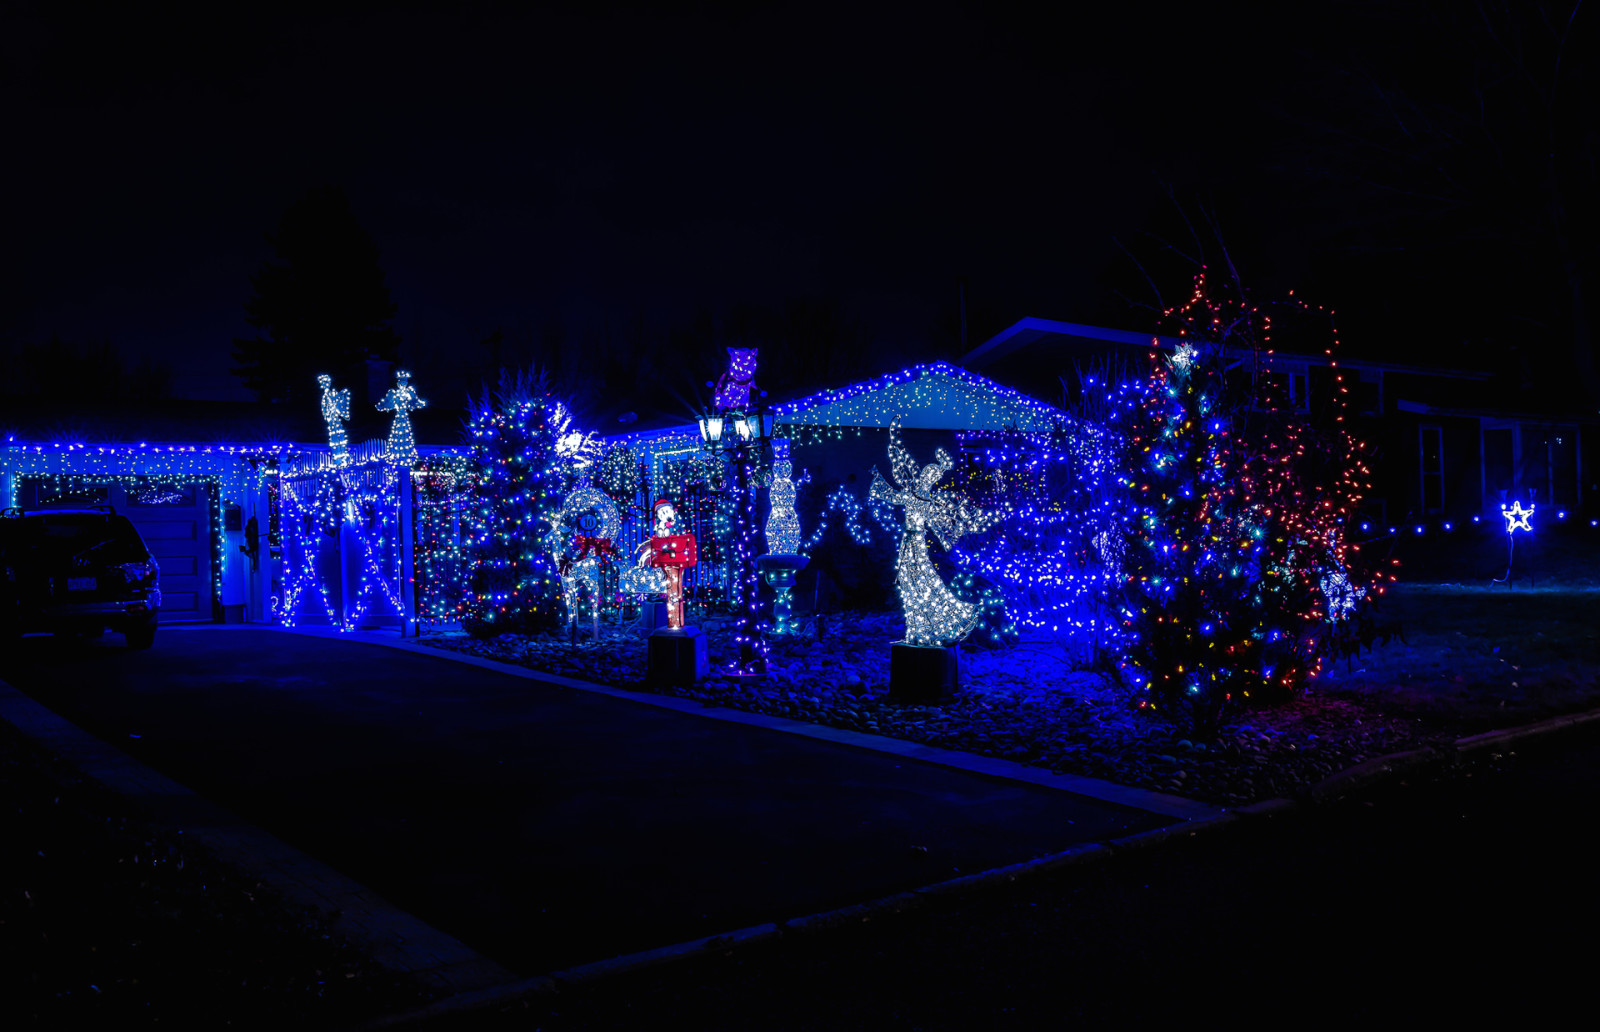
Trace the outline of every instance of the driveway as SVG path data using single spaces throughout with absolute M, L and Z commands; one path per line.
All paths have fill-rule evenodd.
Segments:
M 1095 841 L 1169 824 L 1173 818 L 1067 792 L 688 713 L 377 645 L 256 628 L 164 628 L 150 652 L 126 651 L 117 635 L 93 642 L 29 636 L 0 660 L 0 677 L 88 731 L 337 869 L 515 972 L 529 974 L 772 920 L 790 918 Z

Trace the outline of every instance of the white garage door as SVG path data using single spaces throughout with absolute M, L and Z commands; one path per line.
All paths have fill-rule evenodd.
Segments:
M 67 508 L 96 504 L 110 504 L 133 523 L 158 563 L 162 603 L 159 615 L 160 622 L 209 621 L 215 619 L 213 608 L 211 504 L 207 484 L 75 484 L 69 489 L 56 490 L 37 483 L 24 484 L 22 503 L 25 508 Z

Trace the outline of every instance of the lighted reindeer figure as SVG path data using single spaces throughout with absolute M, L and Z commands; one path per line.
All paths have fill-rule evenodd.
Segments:
M 621 515 L 611 499 L 598 489 L 586 486 L 575 491 L 566 498 L 560 511 L 554 521 L 549 550 L 556 559 L 562 583 L 569 633 L 575 634 L 580 603 L 587 591 L 587 604 L 593 636 L 598 639 L 602 567 L 615 553 L 614 541 L 621 528 Z
M 898 558 L 896 579 L 906 624 L 906 643 L 918 646 L 947 646 L 959 642 L 973 630 L 981 615 L 977 607 L 956 597 L 943 582 L 930 559 L 926 535 L 931 529 L 947 552 L 961 537 L 988 530 L 1004 513 L 980 511 L 968 501 L 953 494 L 934 491 L 934 487 L 954 465 L 945 449 L 937 449 L 935 461 L 919 469 L 901 441 L 899 416 L 889 427 L 889 453 L 893 485 L 874 467 L 870 492 L 873 499 L 904 508 L 904 529 Z

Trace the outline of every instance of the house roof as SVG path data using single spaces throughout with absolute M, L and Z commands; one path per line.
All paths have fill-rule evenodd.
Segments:
M 906 429 L 1012 429 L 1045 432 L 1071 418 L 1062 410 L 973 372 L 943 361 L 913 365 L 898 371 L 840 388 L 832 388 L 770 406 L 777 423 L 887 428 L 897 417 Z M 698 427 L 691 421 L 613 436 L 611 441 L 642 441 L 685 436 L 699 437 Z
M 1178 345 L 1180 338 L 1030 317 L 1025 317 L 961 356 L 961 365 L 971 369 L 984 369 L 1014 355 L 1037 348 L 1060 350 L 1069 349 L 1076 343 L 1097 346 L 1109 344 L 1147 348 L 1153 343 L 1168 350 Z M 1415 365 L 1350 357 L 1338 353 L 1334 358 L 1341 367 L 1354 369 L 1478 380 L 1488 380 L 1493 374 L 1486 371 Z M 1327 355 L 1275 350 L 1267 361 L 1326 363 L 1329 359 Z

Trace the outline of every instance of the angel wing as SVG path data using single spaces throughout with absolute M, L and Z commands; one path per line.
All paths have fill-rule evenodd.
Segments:
M 891 463 L 891 477 L 896 487 L 902 491 L 914 490 L 918 481 L 918 466 L 902 442 L 900 432 L 901 415 L 897 415 L 890 424 L 888 450 Z
M 870 498 L 892 505 L 902 505 L 901 492 L 894 489 L 874 465 L 872 472 L 872 481 L 869 493 Z
M 967 500 L 954 495 L 940 492 L 931 496 L 926 509 L 926 523 L 947 552 L 963 537 L 969 534 L 980 533 L 994 526 L 1004 516 L 1002 511 L 983 511 Z

